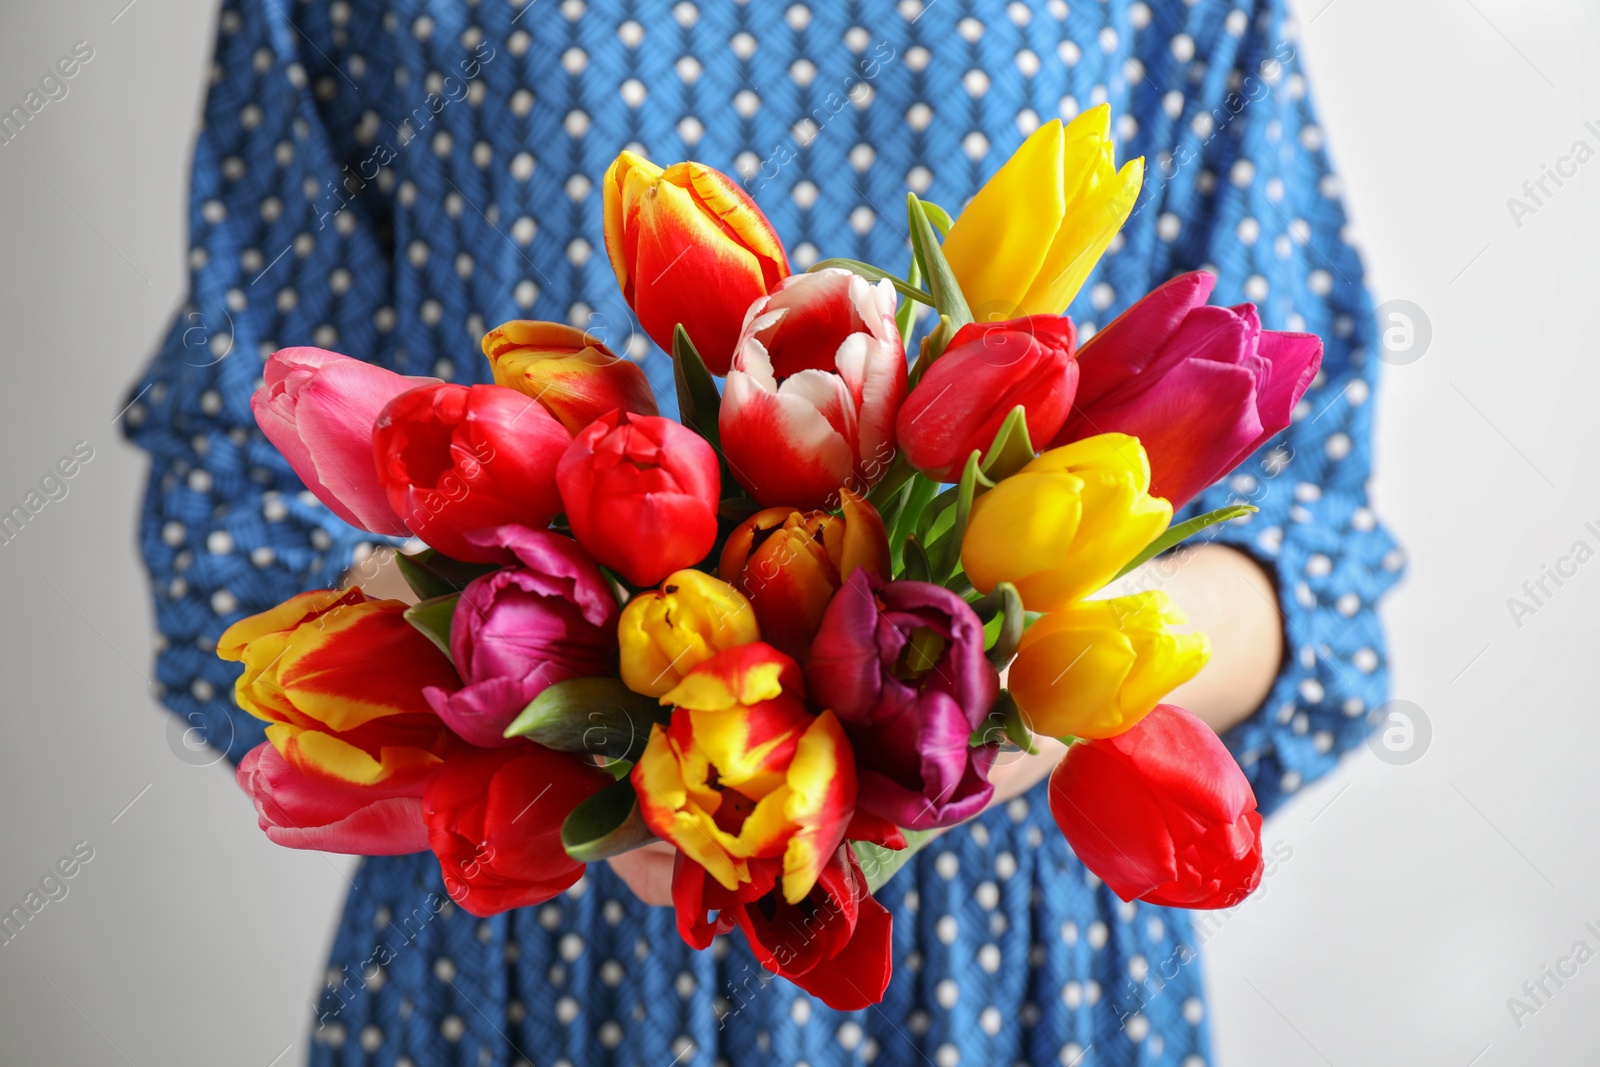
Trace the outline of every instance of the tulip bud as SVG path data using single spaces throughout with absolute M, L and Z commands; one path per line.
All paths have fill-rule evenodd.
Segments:
M 638 594 L 623 611 L 617 631 L 621 647 L 621 678 L 630 689 L 643 695 L 659 697 L 677 686 L 689 671 L 722 650 L 757 641 L 761 637 L 751 603 L 731 586 L 697 569 L 683 569 L 670 574 L 659 589 Z
M 1204 271 L 1176 277 L 1140 300 L 1084 345 L 1080 353 L 1080 385 L 1071 416 L 1054 443 L 1063 444 L 1109 430 L 1140 438 L 1152 466 L 1152 492 L 1179 507 L 1228 473 L 1289 424 L 1292 411 L 1318 373 L 1323 345 L 1315 335 L 1262 330 L 1254 304 L 1225 308 L 1205 305 L 1216 279 Z
M 1081 114 L 1065 127 L 1056 119 L 1038 128 L 976 195 L 958 217 L 942 248 L 975 317 L 980 321 L 1062 312 L 1071 302 L 1136 203 L 1143 179 L 1142 157 L 1115 169 L 1109 106 L 1102 104 Z
M 449 757 L 423 796 L 430 848 L 438 858 L 445 890 L 456 903 L 475 916 L 487 917 L 515 908 L 541 904 L 567 889 L 581 877 L 585 866 L 567 855 L 561 840 L 562 824 L 574 808 L 612 782 L 612 776 L 583 758 L 550 750 L 532 742 L 491 750 L 468 749 Z
M 841 490 L 842 512 L 838 517 L 826 511 L 802 512 L 786 508 L 769 508 L 746 520 L 729 535 L 719 560 L 718 574 L 750 600 L 764 641 L 797 659 L 804 660 L 832 596 L 859 567 L 881 580 L 888 580 L 891 570 L 887 537 L 881 517 L 868 501 L 848 490 Z
M 962 547 L 962 565 L 975 588 L 986 593 L 1002 580 L 1016 586 L 1028 610 L 1055 611 L 1103 587 L 1131 560 L 1167 528 L 1172 514 L 1168 501 L 1148 495 L 1150 468 L 1139 440 L 1119 434 L 1103 434 L 1043 453 L 974 501 Z
M 507 524 L 546 527 L 562 507 L 555 483 L 555 468 L 571 437 L 549 412 L 527 396 L 499 386 L 439 383 L 415 389 L 391 401 L 378 418 L 373 439 L 379 477 L 387 490 L 390 503 L 422 541 L 453 558 L 470 562 L 494 562 L 466 536 Z
M 491 363 L 495 383 L 516 390 L 540 402 L 572 435 L 580 432 L 598 418 L 614 409 L 634 414 L 656 415 L 658 411 L 648 379 L 638 365 L 615 356 L 600 340 L 583 331 L 560 323 L 513 319 L 484 334 L 482 348 Z
M 1181 708 L 1161 704 L 1137 726 L 1111 739 L 1075 742 L 1050 778 L 1049 799 L 1052 815 L 1080 860 L 1124 901 L 1139 900 L 1170 907 L 1208 909 L 1234 907 L 1258 886 L 1263 871 L 1259 816 L 1253 792 L 1232 756 L 1212 729 Z
M 768 298 L 750 306 L 720 408 L 719 427 L 722 448 L 735 478 L 765 506 L 836 507 L 840 485 L 863 493 L 886 473 L 894 457 L 894 418 L 904 398 L 907 374 L 903 345 L 893 318 L 897 299 L 888 280 L 875 284 L 849 271 L 832 269 L 790 277 Z
M 254 801 L 260 828 L 273 843 L 286 847 L 364 856 L 400 855 L 425 851 L 429 845 L 421 798 L 432 776 L 408 777 L 380 785 L 357 784 L 289 762 L 269 741 L 249 751 L 240 762 L 235 779 L 240 787 Z
M 1052 314 L 1005 322 L 968 324 L 957 331 L 942 355 L 928 368 L 900 410 L 896 423 L 896 440 L 913 466 L 944 482 L 958 482 L 971 452 L 987 453 L 1007 415 L 1019 404 L 1025 408 L 1030 441 L 1045 442 L 1054 437 L 1068 416 L 1077 384 L 1078 368 L 1074 355 L 1077 333 L 1070 319 Z
M 1163 591 L 1150 591 L 1111 599 L 1077 602 L 1045 615 L 1025 633 L 1009 670 L 1008 687 L 1032 731 L 1055 737 L 1109 738 L 1130 729 L 1146 716 L 1168 692 L 1197 675 L 1210 657 L 1210 642 L 1203 633 L 1179 633 L 1173 628 L 1187 622 L 1183 614 Z
M 386 404 L 401 393 L 437 379 L 405 376 L 334 352 L 304 347 L 279 350 L 269 357 L 263 370 L 264 383 L 251 397 L 251 409 L 264 435 L 283 455 L 309 490 L 340 518 L 354 526 L 378 534 L 404 536 L 410 532 L 391 506 L 371 460 L 374 423 Z
M 681 162 L 664 169 L 626 150 L 617 157 L 603 179 L 605 245 L 621 291 L 647 334 L 670 352 L 674 326 L 681 323 L 711 372 L 726 375 L 747 308 L 790 273 L 782 244 L 766 217 L 739 185 L 720 172 L 697 162 Z
M 720 478 L 717 456 L 705 439 L 671 419 L 615 411 L 595 421 L 572 441 L 556 470 L 560 494 L 574 536 L 595 560 L 621 574 L 634 586 L 648 586 L 703 559 L 716 541 Z

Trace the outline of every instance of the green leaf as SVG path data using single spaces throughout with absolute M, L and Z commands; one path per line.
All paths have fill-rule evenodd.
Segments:
M 625 775 L 575 806 L 563 823 L 561 830 L 562 845 L 570 857 L 579 863 L 589 863 L 632 850 L 655 839 L 641 815 L 635 790 L 630 778 Z
M 938 230 L 942 237 L 947 237 L 953 227 L 954 222 L 950 215 L 939 205 L 930 201 L 922 200 L 922 205 L 929 219 Z
M 504 732 L 506 737 L 522 736 L 557 751 L 584 753 L 618 759 L 635 760 L 643 751 L 654 724 L 666 721 L 666 712 L 655 699 L 632 692 L 617 677 L 579 677 L 552 684 L 533 699 Z
M 897 309 L 895 320 L 903 345 L 909 347 L 910 339 L 916 316 L 916 305 L 911 301 L 906 301 Z M 910 262 L 907 283 L 919 292 L 922 278 L 919 261 L 913 253 Z M 927 302 L 931 302 L 930 296 Z
M 891 552 L 891 564 L 895 564 L 904 559 L 903 543 L 915 536 L 913 532 L 929 503 L 940 491 L 940 483 L 914 472 L 909 483 L 909 490 L 904 505 L 898 513 L 893 527 L 889 532 L 889 541 Z M 917 538 L 920 548 L 926 545 Z M 928 560 L 924 552 L 923 559 Z
M 816 263 L 807 269 L 807 273 L 833 268 L 843 268 L 874 282 L 887 279 L 900 294 L 910 299 L 930 306 L 934 305 L 933 298 L 914 284 L 881 269 L 861 261 L 844 258 L 830 258 Z
M 1125 565 L 1112 580 L 1120 579 L 1161 553 L 1167 551 L 1207 527 L 1259 511 L 1252 505 L 1236 504 L 1223 507 L 1190 519 L 1168 529 Z
M 683 327 L 680 323 L 674 327 L 672 353 L 681 422 L 693 429 L 720 451 L 718 420 L 721 399 L 712 375 Z
M 935 831 L 901 830 L 908 844 L 902 850 L 891 850 L 869 842 L 859 841 L 850 842 L 866 880 L 870 892 L 875 893 L 929 841 L 935 836 Z
M 936 579 L 942 583 L 951 576 L 960 560 L 961 547 L 972 505 L 981 479 L 986 487 L 993 485 L 980 472 L 980 455 L 975 449 L 968 457 L 954 497 L 955 514 L 952 524 L 936 546 Z
M 402 576 L 421 601 L 461 592 L 470 581 L 497 568 L 493 565 L 466 563 L 444 555 L 432 548 L 413 555 L 396 552 L 395 559 Z
M 996 617 L 1001 621 L 993 643 L 987 653 L 990 662 L 998 669 L 1002 669 L 1010 663 L 1026 629 L 1026 620 L 1022 600 L 1015 586 L 1008 582 L 999 582 L 991 594 L 999 597 L 1001 608 Z
M 1035 458 L 1035 451 L 1029 435 L 1024 406 L 1020 405 L 1013 408 L 1001 425 L 981 467 L 981 472 L 992 485 L 1017 472 Z
M 942 315 L 948 316 L 956 328 L 973 322 L 972 314 L 940 246 L 938 235 L 922 202 L 913 194 L 908 194 L 908 216 L 913 244 L 927 273 L 929 288 L 935 306 Z
M 408 607 L 404 613 L 405 620 L 431 640 L 447 657 L 451 656 L 450 641 L 451 621 L 460 596 L 457 592 L 446 595 L 434 597 Z
M 887 513 L 889 506 L 916 473 L 902 453 L 896 457 L 885 476 L 867 493 L 867 499 L 881 515 Z
M 932 569 L 926 551 L 914 534 L 905 539 L 903 553 L 903 579 L 926 582 L 931 581 Z
M 1038 755 L 1038 750 L 1034 742 L 1034 736 L 1024 719 L 1020 708 L 1009 691 L 1002 689 L 989 715 L 969 739 L 969 746 L 976 747 L 1001 743 L 1002 738 L 1029 755 Z

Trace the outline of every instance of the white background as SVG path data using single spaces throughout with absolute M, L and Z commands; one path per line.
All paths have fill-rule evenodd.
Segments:
M 1418 362 L 1386 369 L 1380 402 L 1376 506 L 1410 550 L 1411 577 L 1387 603 L 1397 695 L 1425 709 L 1434 739 L 1419 763 L 1389 767 L 1363 749 L 1264 829 L 1294 854 L 1206 946 L 1218 1062 L 1229 1067 L 1429 1063 L 1450 1067 L 1595 1063 L 1600 1057 L 1600 960 L 1586 965 L 1518 1028 L 1506 1001 L 1581 938 L 1600 951 L 1600 848 L 1595 835 L 1600 562 L 1591 562 L 1518 629 L 1505 601 L 1580 538 L 1600 549 L 1600 477 L 1595 472 L 1600 161 L 1592 161 L 1518 228 L 1505 201 L 1581 138 L 1600 148 L 1599 12 L 1580 0 L 1303 0 L 1302 49 L 1380 300 L 1409 299 L 1430 317 L 1434 341 Z M 11 101 L 76 40 L 89 39 L 97 56 L 0 157 L 0 503 L 9 508 L 75 440 L 90 441 L 96 456 L 1 555 L 0 903 L 13 904 L 78 839 L 92 843 L 95 858 L 0 957 L 0 1061 L 21 1064 L 300 1064 L 311 1000 L 345 888 L 348 861 L 270 846 L 224 766 L 189 767 L 168 749 L 167 718 L 149 695 L 150 607 L 132 531 L 146 467 L 110 420 L 183 294 L 188 157 L 214 36 L 212 0 L 141 0 L 112 22 L 123 2 L 8 4 L 0 15 L 0 100 Z

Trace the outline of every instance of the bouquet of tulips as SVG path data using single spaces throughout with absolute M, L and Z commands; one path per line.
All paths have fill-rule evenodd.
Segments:
M 476 916 L 539 903 L 571 887 L 589 863 L 659 840 L 676 847 L 673 894 L 680 935 L 698 949 L 738 927 L 762 965 L 842 1009 L 878 1002 L 891 973 L 890 915 L 871 895 L 929 834 L 975 816 L 991 801 L 994 761 L 1047 735 L 1070 743 L 1049 784 L 1050 808 L 1076 854 L 1121 897 L 1196 909 L 1236 904 L 1261 878 L 1260 820 L 1249 784 L 1211 730 L 1161 698 L 1203 668 L 1210 650 L 1161 591 L 1097 597 L 1111 581 L 1199 530 L 1252 509 L 1236 506 L 1171 527 L 1172 513 L 1286 426 L 1322 357 L 1316 337 L 1262 330 L 1254 308 L 1207 306 L 1213 278 L 1201 272 L 1170 280 L 1083 344 L 1066 308 L 1138 199 L 1142 160 L 1116 168 L 1106 107 L 1039 128 L 957 217 L 909 195 L 910 262 L 902 277 L 866 263 L 831 259 L 795 274 L 770 223 L 734 180 L 693 161 L 662 168 L 624 151 L 603 177 L 606 250 L 627 303 L 673 361 L 680 420 L 661 417 L 642 370 L 581 330 L 550 322 L 508 321 L 482 339 L 495 384 L 467 385 L 404 376 L 331 352 L 301 347 L 272 354 L 252 407 L 260 427 L 316 496 L 351 525 L 429 546 L 398 561 L 419 602 L 371 599 L 358 587 L 305 593 L 227 629 L 217 652 L 242 664 L 237 703 L 270 725 L 237 771 L 269 838 L 285 846 L 361 854 L 436 853 L 449 896 Z

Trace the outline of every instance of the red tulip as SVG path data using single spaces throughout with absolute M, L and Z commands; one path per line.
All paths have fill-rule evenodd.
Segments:
M 571 436 L 540 403 L 514 390 L 499 386 L 438 383 L 411 390 L 388 403 L 378 418 L 372 442 L 380 477 L 392 505 L 419 538 L 450 557 L 469 562 L 497 562 L 465 535 L 507 524 L 545 527 L 562 508 L 554 472 Z
M 1163 703 L 1131 729 L 1110 739 L 1076 741 L 1050 778 L 1049 797 L 1052 814 L 1080 860 L 1122 899 L 1190 909 L 1211 909 L 1235 906 L 1258 886 L 1262 873 L 1261 820 L 1251 788 L 1225 746 L 1208 726 L 1182 709 Z
M 720 441 L 732 475 L 765 507 L 836 508 L 840 485 L 863 493 L 884 475 L 894 457 L 894 418 L 905 396 L 907 370 L 903 346 L 893 318 L 897 299 L 888 280 L 874 285 L 847 270 L 828 270 L 788 278 L 770 297 L 751 304 L 728 377 L 719 415 Z
M 248 752 L 237 769 L 237 782 L 255 803 L 260 827 L 274 843 L 286 847 L 359 855 L 396 855 L 424 851 L 428 846 L 428 835 L 422 812 L 422 795 L 432 775 L 373 785 L 357 785 L 289 762 L 271 743 L 265 742 Z
M 790 905 L 775 885 L 782 864 L 777 859 L 751 862 L 754 881 L 730 892 L 681 852 L 676 858 L 672 889 L 679 933 L 685 942 L 698 949 L 708 948 L 714 935 L 740 928 L 761 967 L 784 977 L 838 1011 L 854 1011 L 880 1002 L 892 971 L 892 916 L 870 893 L 852 848 L 848 844 L 837 847 L 807 897 Z M 706 920 L 707 911 L 717 911 L 716 919 Z
M 1104 432 L 1120 432 L 1140 438 L 1152 466 L 1151 494 L 1167 498 L 1176 509 L 1229 472 L 1290 423 L 1292 412 L 1320 368 L 1323 344 L 1315 335 L 1262 330 L 1254 304 L 1223 308 L 1204 305 L 1216 279 L 1204 271 L 1180 275 L 1143 298 L 1084 345 L 1079 354 L 1080 380 L 1072 415 L 1053 444 L 1059 445 Z
M 251 409 L 264 435 L 284 456 L 310 491 L 344 521 L 373 533 L 404 536 L 410 531 L 392 508 L 372 462 L 372 426 L 383 408 L 395 396 L 437 379 L 408 377 L 337 353 L 304 346 L 280 350 L 268 357 L 263 372 L 264 383 L 251 397 Z
M 605 246 L 622 293 L 648 335 L 670 352 L 674 326 L 681 323 L 711 372 L 726 375 L 747 308 L 790 274 L 783 246 L 765 216 L 739 185 L 717 170 L 695 162 L 676 163 L 664 170 L 632 152 L 622 151 L 603 178 Z
M 451 898 L 472 914 L 484 918 L 513 908 L 541 904 L 570 887 L 582 874 L 584 865 L 570 858 L 561 844 L 560 829 L 571 809 L 613 781 L 611 775 L 583 759 L 530 743 L 511 748 L 462 750 L 448 758 L 426 790 L 423 801 L 429 846 L 440 861 L 445 887 Z
M 1080 373 L 1075 359 L 1076 331 L 1071 320 L 1063 316 L 1038 315 L 999 323 L 971 323 L 958 330 L 939 359 L 928 368 L 900 410 L 896 423 L 896 438 L 907 459 L 917 468 L 945 482 L 958 482 L 971 452 L 987 453 L 1003 421 L 1018 404 L 1025 407 L 1030 440 L 1038 447 L 1056 435 L 1068 417 Z
M 557 474 L 560 494 L 573 535 L 596 561 L 614 570 L 638 587 L 654 586 L 672 572 L 698 563 L 711 549 L 716 538 L 720 483 L 717 455 L 703 438 L 671 419 L 615 411 L 595 421 L 572 441 L 559 463 Z

